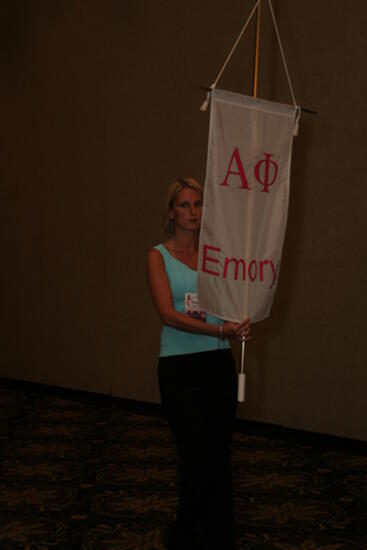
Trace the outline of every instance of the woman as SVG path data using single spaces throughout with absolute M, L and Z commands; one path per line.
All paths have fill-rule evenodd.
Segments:
M 168 538 L 167 548 L 174 550 L 214 549 L 227 550 L 232 549 L 232 532 L 233 514 L 230 451 L 232 427 L 236 406 L 237 376 L 228 338 L 249 338 L 250 324 L 248 318 L 239 323 L 222 321 L 203 312 L 197 302 L 196 276 L 202 205 L 202 187 L 194 180 L 190 178 L 174 182 L 168 192 L 165 207 L 165 228 L 171 236 L 168 240 L 149 251 L 147 262 L 148 283 L 154 304 L 163 323 L 158 371 L 158 376 L 162 402 L 169 422 L 174 432 L 181 463 L 180 503 L 177 518 Z

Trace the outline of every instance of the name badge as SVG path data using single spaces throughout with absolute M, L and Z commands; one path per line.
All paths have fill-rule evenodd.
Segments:
M 201 320 L 205 322 L 206 314 L 200 307 L 198 301 L 198 297 L 197 293 L 185 293 L 185 314 L 189 316 Z

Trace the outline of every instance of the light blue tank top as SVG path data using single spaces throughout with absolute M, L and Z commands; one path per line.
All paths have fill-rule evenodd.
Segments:
M 223 340 L 218 337 L 204 335 L 187 332 L 165 325 L 164 324 L 161 335 L 160 357 L 224 349 L 228 349 L 230 345 L 228 340 Z M 165 247 L 161 244 L 154 247 L 161 253 L 164 261 L 165 268 L 170 284 L 174 306 L 175 310 L 181 313 L 185 313 L 185 293 L 197 293 L 197 272 L 173 257 Z M 223 321 L 208 314 L 206 316 L 206 322 L 220 325 Z

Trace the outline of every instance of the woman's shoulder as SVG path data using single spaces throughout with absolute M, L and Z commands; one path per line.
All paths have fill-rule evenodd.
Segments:
M 153 254 L 162 253 L 162 250 L 164 247 L 163 243 L 162 243 L 155 245 L 149 249 L 148 254 L 148 255 Z
M 150 263 L 156 265 L 164 266 L 165 269 L 172 264 L 174 258 L 172 254 L 172 245 L 169 239 L 166 241 L 153 247 L 148 253 L 148 264 Z
M 171 244 L 170 240 L 168 240 L 164 242 L 154 246 L 150 249 L 149 254 L 151 253 L 155 254 L 159 253 L 164 257 L 168 254 L 172 253 L 171 252 Z
M 165 258 L 165 254 L 167 251 L 165 247 L 165 243 L 161 243 L 152 247 L 148 252 L 148 261 L 151 259 L 161 260 Z
M 165 248 L 165 243 L 154 246 L 148 251 L 147 258 L 147 266 L 148 272 L 153 272 L 162 270 L 166 271 L 167 267 L 171 262 L 170 254 L 166 247 Z

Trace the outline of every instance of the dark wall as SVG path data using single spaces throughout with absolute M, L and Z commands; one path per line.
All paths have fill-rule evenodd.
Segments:
M 161 227 L 162 205 L 167 185 L 177 177 L 190 175 L 204 181 L 209 117 L 198 110 L 205 94 L 199 88 L 212 82 L 255 2 L 234 0 L 229 5 L 218 0 L 158 1 L 56 2 L 3 0 L 0 9 L 1 109 L 0 236 L 2 263 L 0 279 L 1 322 L 0 375 L 105 393 L 146 401 L 159 401 L 156 373 L 160 326 L 145 286 L 145 257 L 148 249 L 163 239 Z M 298 104 L 319 112 L 315 116 L 304 114 L 294 149 L 289 221 L 278 290 L 270 319 L 253 327 L 254 339 L 248 347 L 247 402 L 238 408 L 241 417 L 320 432 L 367 439 L 365 312 L 366 308 L 366 159 L 365 59 L 367 2 L 354 0 L 351 7 L 341 0 L 332 2 L 273 0 Z M 278 101 L 291 102 L 267 6 L 263 3 L 259 96 Z M 251 95 L 254 31 L 251 25 L 218 86 Z

